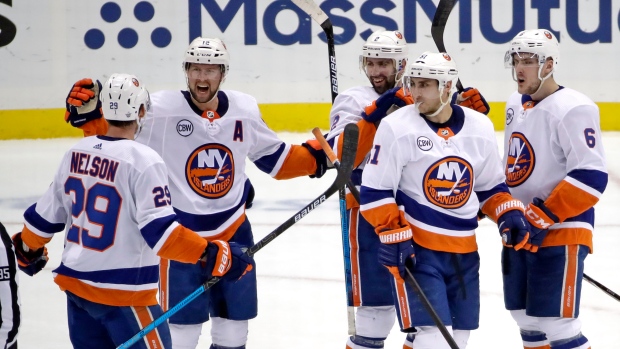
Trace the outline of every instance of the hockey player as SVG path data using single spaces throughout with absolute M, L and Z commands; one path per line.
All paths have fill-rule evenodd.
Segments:
M 26 210 L 24 230 L 12 237 L 21 270 L 32 276 L 41 270 L 48 260 L 44 245 L 59 231 L 66 230 L 65 245 L 60 266 L 54 270 L 54 281 L 66 292 L 70 338 L 74 348 L 107 349 L 119 346 L 161 315 L 163 310 L 157 303 L 158 267 L 160 256 L 191 265 L 197 261 L 205 264 L 200 271 L 203 282 L 212 275 L 235 281 L 253 264 L 252 259 L 243 253 L 238 245 L 213 238 L 206 239 L 176 222 L 176 216 L 171 204 L 167 169 L 162 159 L 154 150 L 133 140 L 150 105 L 149 93 L 137 77 L 125 74 L 113 74 L 105 83 L 101 92 L 102 111 L 109 125 L 106 135 L 87 137 L 71 148 L 65 155 L 51 185 L 42 198 Z M 137 348 L 172 348 L 168 326 L 165 321 L 134 346 Z
M 17 349 L 17 338 L 21 320 L 20 303 L 18 288 L 19 280 L 17 273 L 17 262 L 11 239 L 4 226 L 0 222 L 0 237 L 2 241 L 0 245 L 0 348 L 9 349 Z
M 513 78 L 517 83 L 517 91 L 510 96 L 506 105 L 506 124 L 504 146 L 506 182 L 513 196 L 526 204 L 526 216 L 532 227 L 531 235 L 526 250 L 517 251 L 506 249 L 503 255 L 503 273 L 505 305 L 519 326 L 524 348 L 590 348 L 588 340 L 581 332 L 581 324 L 578 318 L 584 263 L 593 246 L 594 208 L 606 187 L 608 179 L 600 125 L 598 108 L 592 100 L 577 91 L 558 85 L 553 76 L 559 61 L 559 43 L 551 31 L 543 29 L 521 31 L 511 42 L 505 57 L 507 67 L 511 68 Z
M 403 332 L 414 333 L 412 346 L 416 349 L 450 348 L 411 286 L 404 282 L 405 268 L 409 268 L 460 348 L 466 348 L 470 330 L 478 328 L 480 298 L 479 283 L 479 256 L 474 232 L 478 224 L 477 213 L 480 209 L 498 223 L 503 240 L 508 244 L 518 237 L 513 248 L 522 248 L 528 236 L 528 227 L 523 212 L 523 204 L 511 197 L 506 186 L 492 122 L 481 113 L 450 103 L 450 91 L 458 75 L 456 65 L 448 54 L 425 52 L 406 67 L 403 82 L 403 90 L 415 100 L 415 104 L 403 107 L 384 118 L 377 130 L 373 146 L 362 176 L 361 199 L 361 214 L 373 227 L 380 241 L 378 256 L 379 261 L 391 274 L 390 283 L 400 327 Z
M 411 96 L 405 96 L 402 89 L 397 85 L 408 62 L 408 47 L 400 31 L 381 31 L 371 34 L 363 46 L 359 64 L 372 86 L 357 86 L 340 93 L 334 102 L 330 115 L 331 130 L 326 138 L 333 145 L 343 146 L 340 136 L 347 123 L 358 123 L 360 130 L 372 129 L 366 132 L 373 135 L 359 138 L 356 164 L 360 164 L 353 172 L 352 183 L 360 185 L 364 165 L 363 161 L 370 150 L 377 123 L 393 105 L 400 107 L 413 103 Z M 347 199 L 347 217 L 349 221 L 349 240 L 352 272 L 354 304 L 357 308 L 355 322 L 357 334 L 347 340 L 347 349 L 371 348 L 383 348 L 383 344 L 393 326 L 396 317 L 390 286 L 390 274 L 377 260 L 377 254 L 380 242 L 372 227 L 359 213 L 359 205 L 349 193 Z M 468 88 L 462 95 L 462 105 L 484 112 L 488 112 L 488 105 L 477 89 Z M 411 348 L 412 335 L 408 335 L 405 346 Z M 364 118 L 371 122 L 364 122 Z
M 245 214 L 246 205 L 251 201 L 251 185 L 245 172 L 246 158 L 254 162 L 259 169 L 278 179 L 309 175 L 321 177 L 326 169 L 326 158 L 324 153 L 307 144 L 301 146 L 286 144 L 262 121 L 256 99 L 244 93 L 220 88 L 229 70 L 229 52 L 220 39 L 197 38 L 191 42 L 185 54 L 183 64 L 188 90 L 160 91 L 152 94 L 152 108 L 137 141 L 150 147 L 162 156 L 168 168 L 172 203 L 180 223 L 206 238 L 233 241 L 245 247 L 254 244 L 251 226 Z M 248 320 L 257 316 L 256 274 L 254 269 L 238 282 L 220 282 L 170 318 L 172 341 L 175 349 L 192 349 L 197 346 L 203 323 L 211 319 L 212 348 L 245 348 L 248 332 Z M 201 265 L 162 260 L 160 267 L 160 301 L 164 311 L 173 306 L 197 288 L 203 282 Z M 95 90 L 99 84 L 91 80 L 75 83 L 67 101 L 67 121 L 84 130 L 86 134 L 99 133 L 107 128 L 106 121 L 100 118 Z

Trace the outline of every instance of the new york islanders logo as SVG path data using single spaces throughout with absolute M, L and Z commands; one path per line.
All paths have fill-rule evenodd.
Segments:
M 471 194 L 473 186 L 473 171 L 471 165 L 465 160 L 461 158 L 452 156 L 444 158 L 431 165 L 425 174 L 423 181 L 424 192 L 427 199 L 432 203 L 440 207 L 447 209 L 455 209 L 463 206 L 468 200 Z
M 535 153 L 530 143 L 522 133 L 515 132 L 509 137 L 507 157 L 505 172 L 506 178 L 506 182 L 509 187 L 514 187 L 520 185 L 529 178 L 533 171 L 535 163 Z
M 191 188 L 198 194 L 206 198 L 213 199 L 219 198 L 225 195 L 232 188 L 234 180 L 234 161 L 231 150 L 220 144 L 211 143 L 200 146 L 191 153 L 186 163 L 186 179 Z

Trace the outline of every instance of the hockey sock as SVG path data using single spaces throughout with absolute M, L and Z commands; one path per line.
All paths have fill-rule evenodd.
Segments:
M 550 349 L 545 333 L 538 331 L 533 331 L 521 330 L 521 336 L 523 343 L 524 349 Z
M 363 349 L 367 348 L 374 349 L 384 349 L 384 338 L 372 338 L 360 336 L 351 336 L 347 342 L 347 349 Z

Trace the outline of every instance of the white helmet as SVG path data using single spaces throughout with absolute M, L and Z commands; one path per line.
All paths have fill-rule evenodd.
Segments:
M 448 81 L 452 81 L 458 78 L 458 71 L 454 60 L 446 53 L 436 53 L 427 51 L 421 54 L 413 63 L 408 65 L 403 77 L 405 83 L 404 86 L 409 86 L 410 79 L 414 77 L 433 79 L 438 80 L 440 89 L 444 89 Z
M 408 53 L 408 49 L 407 44 L 401 32 L 397 31 L 376 31 L 369 36 L 362 48 L 362 53 L 360 56 L 360 69 L 365 71 L 366 63 L 366 58 L 379 58 L 392 59 L 397 72 L 401 70 L 407 61 Z
M 549 58 L 552 58 L 554 63 L 553 65 L 555 70 L 559 62 L 559 44 L 555 36 L 549 30 L 541 29 L 536 29 L 534 30 L 526 30 L 519 33 L 512 39 L 509 50 L 505 53 L 505 65 L 507 68 L 511 68 L 513 63 L 512 55 L 515 54 L 527 53 L 536 54 L 541 65 Z
M 186 51 L 183 63 L 184 69 L 186 69 L 189 63 L 206 64 L 217 64 L 222 65 L 223 80 L 224 80 L 229 70 L 229 65 L 230 57 L 226 47 L 222 40 L 215 38 L 206 38 L 198 37 L 192 41 Z
M 403 76 L 403 87 L 406 95 L 411 95 L 411 78 L 420 78 L 433 79 L 438 81 L 438 88 L 440 96 L 440 101 L 441 105 L 437 111 L 426 116 L 434 116 L 438 114 L 449 101 L 449 97 L 445 102 L 441 99 L 448 82 L 455 81 L 458 77 L 458 71 L 454 60 L 446 53 L 426 52 L 421 54 L 413 63 L 408 65 Z
M 106 120 L 129 121 L 138 120 L 140 108 L 143 104 L 145 107 L 145 112 L 149 110 L 151 105 L 149 93 L 145 87 L 136 76 L 128 74 L 112 74 L 108 80 L 104 84 L 100 93 L 100 98 L 103 115 Z

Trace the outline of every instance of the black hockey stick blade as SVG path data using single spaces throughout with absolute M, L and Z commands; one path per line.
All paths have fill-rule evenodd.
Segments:
M 431 317 L 436 326 L 438 327 L 441 333 L 446 340 L 449 345 L 451 349 L 459 349 L 459 348 L 454 339 L 450 334 L 440 318 L 417 282 L 413 275 L 409 269 L 409 267 L 405 267 L 406 272 L 406 276 L 405 280 L 412 286 L 420 299 L 421 302 Z
M 345 137 L 343 148 L 341 167 L 338 171 L 336 178 L 329 188 L 318 197 L 250 248 L 245 252 L 251 257 L 258 251 L 321 204 L 330 196 L 337 192 L 340 187 L 344 186 L 351 175 L 357 149 L 357 143 L 359 135 L 359 131 L 356 124 L 350 124 L 345 127 L 344 133 Z M 144 337 L 150 332 L 208 289 L 220 281 L 221 277 L 211 277 L 193 292 L 148 325 L 131 338 L 124 343 L 117 347 L 117 349 L 127 349 Z
M 593 279 L 584 273 L 583 278 L 588 282 L 601 290 L 613 298 L 618 301 L 620 301 L 620 296 L 599 282 Z
M 445 47 L 444 40 L 444 31 L 449 17 L 456 3 L 456 0 L 440 0 L 437 7 L 432 23 L 431 30 L 431 34 L 434 41 L 439 52 L 447 52 Z M 459 92 L 464 90 L 459 78 L 457 79 L 456 87 Z

